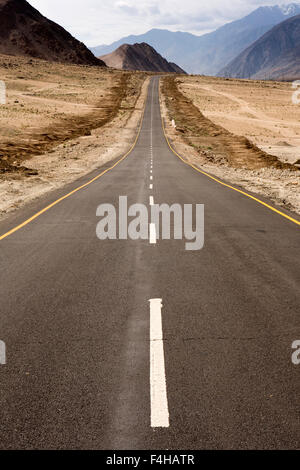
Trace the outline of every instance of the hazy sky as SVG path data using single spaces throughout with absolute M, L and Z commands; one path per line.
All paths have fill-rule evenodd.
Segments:
M 179 30 L 191 32 L 199 35 L 215 29 L 225 23 L 240 18 L 260 6 L 292 3 L 291 0 L 264 1 L 252 0 L 29 0 L 30 4 L 35 7 L 44 15 L 60 24 L 76 37 L 90 46 L 110 43 L 124 36 L 143 33 L 154 27 L 175 31 Z M 293 3 L 299 3 L 297 0 Z

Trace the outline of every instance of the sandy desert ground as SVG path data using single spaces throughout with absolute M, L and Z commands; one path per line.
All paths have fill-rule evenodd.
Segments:
M 176 150 L 186 159 L 209 173 L 248 190 L 268 197 L 275 203 L 300 214 L 300 168 L 294 163 L 299 163 L 300 153 L 300 107 L 292 103 L 293 90 L 290 83 L 222 79 L 210 77 L 181 77 L 174 79 L 165 79 L 161 87 L 161 99 L 167 134 Z M 171 125 L 174 118 L 176 125 L 176 129 Z
M 150 75 L 92 67 L 52 64 L 39 60 L 0 55 L 0 79 L 5 81 L 7 86 L 7 104 L 0 106 L 0 218 L 28 202 L 81 176 L 128 151 L 135 137 L 138 124 L 142 115 Z M 294 164 L 300 159 L 300 106 L 292 104 L 293 88 L 287 83 L 235 80 L 194 76 L 179 76 L 175 79 L 170 77 L 163 81 L 162 92 L 162 108 L 169 136 L 177 150 L 186 158 L 212 174 L 252 191 L 269 197 L 276 203 L 300 214 L 300 172 Z M 168 79 L 175 87 L 164 89 Z M 177 128 L 171 126 L 172 119 L 176 120 Z
M 0 217 L 5 215 L 44 193 L 63 185 L 85 174 L 127 151 L 134 139 L 137 126 L 142 114 L 148 79 L 146 74 L 122 72 L 94 67 L 55 64 L 33 59 L 19 58 L 2 55 L 0 59 L 0 79 L 5 81 L 7 88 L 7 103 L 0 106 Z
M 180 81 L 179 89 L 200 109 L 203 114 L 214 122 L 222 126 L 234 134 L 247 137 L 260 148 L 267 152 L 277 156 L 283 161 L 294 163 L 300 159 L 300 105 L 292 104 L 292 97 L 294 90 L 291 83 L 264 81 L 228 79 L 207 77 L 187 77 Z

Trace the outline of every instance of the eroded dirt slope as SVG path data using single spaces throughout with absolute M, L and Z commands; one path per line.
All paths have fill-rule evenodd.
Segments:
M 166 103 L 171 115 L 176 122 L 178 131 L 182 133 L 184 139 L 201 153 L 205 155 L 208 160 L 214 159 L 218 161 L 223 161 L 229 163 L 231 167 L 254 169 L 269 167 L 281 169 L 291 169 L 293 166 L 287 163 L 283 163 L 275 156 L 269 154 L 260 149 L 246 137 L 236 135 L 207 118 L 203 114 L 177 87 L 182 81 L 171 77 L 164 78 L 162 91 L 166 99 Z
M 7 103 L 0 106 L 0 174 L 15 171 L 33 174 L 34 170 L 26 170 L 26 160 L 32 157 L 52 150 L 59 145 L 77 137 L 90 135 L 92 130 L 103 126 L 114 119 L 121 110 L 134 107 L 142 83 L 146 75 L 100 69 L 93 67 L 53 64 L 43 61 L 11 57 L 2 55 L 0 59 L 0 79 L 5 81 L 7 89 Z
M 198 107 L 178 90 L 177 85 L 172 79 L 165 79 L 161 86 L 161 103 L 162 115 L 164 120 L 166 133 L 174 149 L 186 160 L 205 172 L 237 186 L 269 198 L 276 204 L 300 214 L 300 172 L 297 166 L 282 162 L 278 158 L 260 150 L 247 139 L 233 134 L 219 125 L 215 124 L 201 113 Z M 222 108 L 215 102 L 210 104 L 211 94 L 201 91 L 201 100 L 216 113 Z M 184 82 L 192 80 L 206 80 L 211 87 L 216 79 L 207 77 L 187 77 Z M 244 94 L 250 94 L 252 83 L 248 84 L 244 82 L 240 85 Z M 198 95 L 193 91 L 195 103 Z M 228 111 L 228 120 L 232 117 Z M 175 120 L 177 127 L 173 126 Z M 185 85 L 181 83 L 181 88 Z
M 293 94 L 296 90 L 292 88 L 292 83 L 281 82 L 250 80 L 227 79 L 212 77 L 189 76 L 181 79 L 178 89 L 194 103 L 207 118 L 234 134 L 246 137 L 258 147 L 268 153 L 277 156 L 282 162 L 296 163 L 300 158 L 300 105 L 295 105 L 292 100 Z
M 128 73 L 106 70 L 96 73 L 94 67 L 90 68 L 56 65 L 40 61 L 27 63 L 24 59 L 6 58 L 2 70 L 8 86 L 8 100 L 6 106 L 0 106 L 0 153 L 4 146 L 10 151 L 10 157 L 7 155 L 2 158 L 0 176 L 0 218 L 4 217 L 33 200 L 72 181 L 100 167 L 107 162 L 127 153 L 134 142 L 143 111 L 149 80 L 146 74 Z M 31 142 L 31 138 L 37 139 Z

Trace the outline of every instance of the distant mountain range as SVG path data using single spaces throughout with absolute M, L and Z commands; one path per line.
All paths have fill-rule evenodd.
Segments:
M 5 54 L 28 56 L 53 61 L 77 64 L 105 66 L 103 62 L 96 58 L 87 47 L 69 34 L 65 29 L 53 22 L 43 16 L 25 0 L 0 0 L 0 53 Z
M 125 37 L 108 46 L 99 46 L 90 50 L 86 46 L 71 35 L 62 27 L 43 16 L 25 0 L 0 0 L 0 54 L 20 55 L 53 61 L 85 65 L 110 66 L 130 70 L 142 70 L 158 72 L 193 73 L 211 75 L 224 75 L 229 77 L 248 78 L 294 79 L 300 77 L 300 25 L 300 3 L 292 3 L 288 5 L 260 7 L 242 19 L 229 23 L 211 33 L 200 36 L 182 32 L 172 32 L 165 30 L 153 29 L 142 35 Z M 104 60 L 99 59 L 94 55 L 101 56 Z
M 260 7 L 242 19 L 229 23 L 225 25 L 213 32 L 200 36 L 182 32 L 172 32 L 165 30 L 157 29 L 153 29 L 142 35 L 129 36 L 121 39 L 109 45 L 104 45 L 92 48 L 91 49 L 96 56 L 101 56 L 112 52 L 124 43 L 128 44 L 132 44 L 145 42 L 155 48 L 158 53 L 159 53 L 169 61 L 174 62 L 188 72 L 210 75 L 215 75 L 255 41 L 276 25 L 287 19 L 300 13 L 300 4 L 293 3 L 288 5 Z
M 195 47 L 195 39 L 197 42 L 198 37 L 189 33 L 175 32 L 175 33 L 165 30 L 153 29 L 142 35 L 133 35 L 125 37 L 115 42 L 108 46 L 107 45 L 91 48 L 91 51 L 98 57 L 111 53 L 123 44 L 127 44 L 146 43 L 150 45 L 160 54 L 168 60 L 183 66 L 184 59 L 184 55 L 193 48 Z
M 220 72 L 220 76 L 240 78 L 267 79 L 285 79 L 292 80 L 300 77 L 300 14 L 279 24 L 243 52 L 226 67 Z
M 111 53 L 100 57 L 107 66 L 125 70 L 136 70 L 157 72 L 176 73 L 185 73 L 182 69 L 175 64 L 169 62 L 156 52 L 154 48 L 145 43 L 130 45 L 124 44 Z

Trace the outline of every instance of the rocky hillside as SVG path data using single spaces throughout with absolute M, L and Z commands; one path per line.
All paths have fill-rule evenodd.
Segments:
M 223 25 L 215 31 L 199 36 L 184 32 L 175 32 L 159 29 L 152 29 L 144 34 L 127 36 L 109 45 L 103 45 L 90 49 L 97 57 L 109 54 L 123 44 L 147 43 L 152 46 L 155 50 L 169 61 L 177 63 L 189 73 L 212 75 L 216 74 L 264 34 L 278 24 L 293 16 L 300 14 L 300 3 L 292 3 L 283 5 L 259 7 L 245 17 Z
M 145 43 L 130 45 L 125 43 L 112 53 L 99 57 L 104 61 L 107 66 L 119 69 L 128 70 L 133 70 L 157 72 L 178 73 L 186 73 L 179 66 L 166 60 L 152 47 Z
M 85 65 L 105 65 L 103 62 L 96 58 L 88 48 L 69 34 L 65 29 L 53 22 L 43 16 L 25 0 L 0 0 L 0 53 L 5 54 L 27 56 L 53 61 Z
M 272 79 L 295 79 L 300 78 L 300 14 L 279 24 L 248 48 L 219 73 L 226 77 L 245 78 Z

